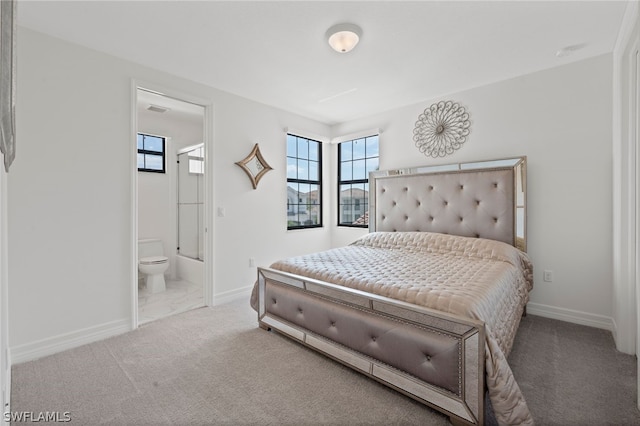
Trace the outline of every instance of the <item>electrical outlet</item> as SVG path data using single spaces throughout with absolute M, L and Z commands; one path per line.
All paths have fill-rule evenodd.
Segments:
M 251 257 L 249 259 L 249 267 L 255 267 L 255 258 Z
M 543 280 L 546 282 L 553 282 L 553 271 L 549 270 L 544 270 L 543 276 Z

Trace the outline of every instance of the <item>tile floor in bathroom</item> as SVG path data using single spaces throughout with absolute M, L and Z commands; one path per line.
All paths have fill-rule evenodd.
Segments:
M 183 280 L 172 280 L 166 279 L 166 291 L 153 294 L 147 292 L 143 281 L 139 284 L 138 291 L 138 314 L 139 324 L 143 324 L 154 320 L 200 307 L 204 306 L 203 286 L 199 285 Z

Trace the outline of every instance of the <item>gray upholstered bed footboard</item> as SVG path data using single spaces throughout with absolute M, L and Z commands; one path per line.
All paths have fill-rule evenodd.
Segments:
M 261 327 L 274 329 L 424 403 L 448 414 L 454 420 L 472 424 L 484 424 L 484 325 L 480 322 L 449 315 L 386 298 L 266 268 L 258 268 L 258 314 Z

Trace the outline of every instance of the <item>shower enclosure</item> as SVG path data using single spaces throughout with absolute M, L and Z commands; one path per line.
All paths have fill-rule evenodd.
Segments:
M 183 256 L 202 261 L 204 248 L 204 145 L 200 144 L 182 149 L 178 153 L 177 204 L 177 228 L 178 254 Z

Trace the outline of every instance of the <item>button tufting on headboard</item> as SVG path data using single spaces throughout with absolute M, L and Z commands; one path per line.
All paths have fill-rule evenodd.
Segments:
M 496 169 L 460 171 L 428 174 L 410 174 L 390 176 L 377 178 L 375 225 L 375 231 L 426 231 L 493 239 L 513 244 L 515 228 L 514 171 L 510 168 L 496 168 Z

